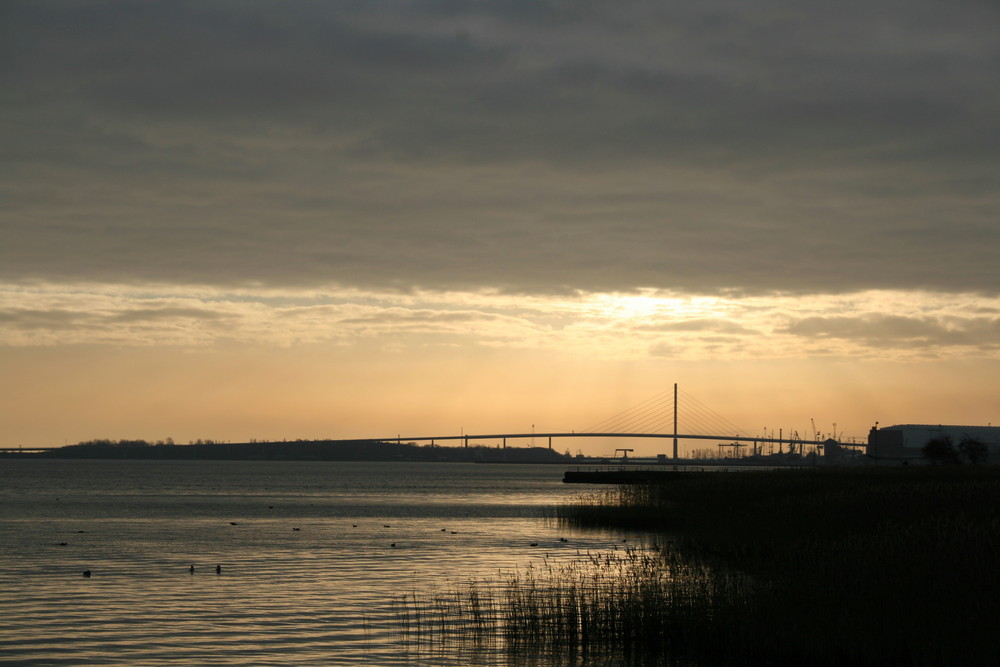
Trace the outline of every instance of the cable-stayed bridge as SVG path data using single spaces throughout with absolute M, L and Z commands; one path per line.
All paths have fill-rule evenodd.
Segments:
M 347 442 L 423 442 L 432 444 L 461 442 L 467 448 L 471 442 L 479 446 L 486 440 L 507 447 L 508 441 L 527 442 L 533 447 L 540 441 L 552 449 L 554 439 L 582 438 L 597 439 L 668 439 L 672 441 L 674 459 L 678 458 L 678 442 L 682 440 L 693 441 L 716 441 L 720 448 L 731 448 L 733 455 L 738 457 L 743 448 L 755 454 L 764 454 L 764 448 L 778 446 L 780 453 L 782 445 L 788 444 L 790 449 L 797 447 L 804 454 L 802 446 L 825 447 L 832 443 L 847 447 L 865 446 L 854 442 L 845 443 L 813 433 L 803 438 L 795 431 L 785 434 L 780 429 L 776 438 L 773 433 L 753 434 L 728 420 L 695 398 L 679 390 L 675 383 L 672 390 L 665 391 L 604 420 L 580 430 L 538 432 L 533 425 L 530 431 L 409 436 L 398 435 L 384 438 L 354 438 L 347 440 L 324 440 L 328 443 Z M 0 448 L 0 454 L 39 454 L 58 449 L 54 447 L 19 448 Z M 626 454 L 632 449 L 617 449 Z
M 765 435 L 754 435 L 734 424 L 690 395 L 680 391 L 675 383 L 673 390 L 665 391 L 611 417 L 580 431 L 535 432 L 533 427 L 531 432 L 489 433 L 474 433 L 455 435 L 421 436 L 396 436 L 379 440 L 402 442 L 427 442 L 431 443 L 461 441 L 467 448 L 470 441 L 499 441 L 506 448 L 508 440 L 537 442 L 542 439 L 551 450 L 553 439 L 578 438 L 633 438 L 668 439 L 672 441 L 674 459 L 678 459 L 678 440 L 726 440 L 721 446 L 732 447 L 737 450 L 742 447 L 752 447 L 754 452 L 765 445 L 807 445 L 822 447 L 834 442 L 841 446 L 862 446 L 855 443 L 842 443 L 830 438 L 820 439 L 818 432 L 803 438 L 796 432 Z

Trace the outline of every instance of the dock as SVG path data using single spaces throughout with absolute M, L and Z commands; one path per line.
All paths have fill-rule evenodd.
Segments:
M 567 470 L 564 474 L 563 483 L 614 484 L 659 484 L 703 473 L 703 469 L 694 467 L 679 470 L 671 468 L 658 467 L 646 469 L 622 468 L 588 469 Z

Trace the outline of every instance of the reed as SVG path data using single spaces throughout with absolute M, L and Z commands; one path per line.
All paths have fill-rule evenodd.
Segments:
M 626 486 L 591 495 L 559 509 L 559 520 L 576 526 L 647 528 L 666 546 L 650 551 L 629 550 L 599 554 L 583 554 L 573 563 L 556 565 L 547 559 L 495 580 L 458 585 L 438 612 L 438 638 L 504 651 L 515 664 L 571 665 L 583 660 L 598 664 L 655 665 L 904 664 L 908 665 L 993 664 L 1000 655 L 1000 641 L 992 626 L 1000 614 L 1000 567 L 1000 468 L 789 471 L 702 475 L 658 486 Z M 414 596 L 410 606 L 427 607 Z
M 699 638 L 713 639 L 700 629 L 715 623 L 738 622 L 743 603 L 754 587 L 747 577 L 718 573 L 675 552 L 641 552 L 631 549 L 603 554 L 582 554 L 577 561 L 556 565 L 546 559 L 489 582 L 469 582 L 457 585 L 449 594 L 429 593 L 422 599 L 408 595 L 402 615 L 408 620 L 419 616 L 413 608 L 433 609 L 437 619 L 420 627 L 410 624 L 409 629 L 434 646 L 450 645 L 482 655 L 483 650 L 501 651 L 518 664 L 574 664 L 577 660 L 618 662 L 623 656 L 634 665 L 673 663 L 681 656 L 699 660 L 712 649 L 711 644 L 698 644 Z

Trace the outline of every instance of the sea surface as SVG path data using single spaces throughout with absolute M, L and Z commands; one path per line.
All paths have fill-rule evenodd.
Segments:
M 563 466 L 441 463 L 277 462 L 0 459 L 0 665 L 509 665 L 503 650 L 468 652 L 418 645 L 400 631 L 401 600 L 470 581 L 489 580 L 513 569 L 580 559 L 582 554 L 616 550 L 626 535 L 561 527 L 552 518 L 552 507 L 588 489 L 562 483 Z

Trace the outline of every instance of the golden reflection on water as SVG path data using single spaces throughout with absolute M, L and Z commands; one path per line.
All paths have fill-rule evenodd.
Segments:
M 484 580 L 535 561 L 573 560 L 581 553 L 614 549 L 619 536 L 599 532 L 564 529 L 545 519 L 541 507 L 577 491 L 560 484 L 561 469 L 493 469 L 479 465 L 445 470 L 479 476 L 448 496 L 452 475 L 438 475 L 439 468 L 363 467 L 255 465 L 244 469 L 225 462 L 195 466 L 152 466 L 124 461 L 102 482 L 89 475 L 110 466 L 96 462 L 63 462 L 57 490 L 38 480 L 5 478 L 0 496 L 0 600 L 5 622 L 0 627 L 0 660 L 29 663 L 120 664 L 471 665 L 461 651 L 444 651 L 422 664 L 411 639 L 399 632 L 398 604 L 402 596 Z M 505 665 L 506 655 L 488 651 L 476 658 L 479 664 Z M 355 479 L 338 481 L 338 473 Z

